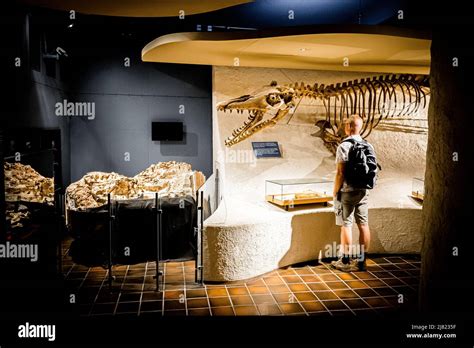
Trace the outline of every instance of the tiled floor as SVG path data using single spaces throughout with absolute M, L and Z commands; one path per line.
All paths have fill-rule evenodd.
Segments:
M 66 277 L 66 283 L 70 291 L 78 294 L 81 315 L 86 316 L 122 315 L 131 316 L 159 316 L 163 315 L 218 316 L 279 315 L 358 316 L 389 315 L 394 312 L 410 310 L 416 306 L 417 290 L 419 278 L 420 264 L 419 258 L 415 256 L 392 256 L 373 258 L 368 261 L 368 272 L 346 273 L 334 270 L 325 262 L 318 264 L 316 262 L 277 270 L 256 279 L 225 284 L 208 284 L 201 286 L 194 282 L 194 261 L 164 263 L 165 291 L 155 292 L 155 263 L 151 262 L 135 265 L 114 267 L 115 280 L 111 293 L 107 281 L 107 271 L 99 267 L 90 268 L 72 263 L 69 257 L 65 256 L 63 269 Z

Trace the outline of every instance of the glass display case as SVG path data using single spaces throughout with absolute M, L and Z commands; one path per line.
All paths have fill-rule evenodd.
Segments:
M 412 197 L 413 197 L 419 200 L 423 200 L 424 198 L 424 180 L 420 178 L 413 178 L 412 181 Z
M 311 178 L 307 178 L 303 179 L 265 180 L 265 191 L 266 201 L 270 202 L 279 206 L 283 207 L 287 210 L 297 205 L 321 203 L 327 206 L 329 201 L 333 200 L 332 194 L 333 186 L 333 181 Z

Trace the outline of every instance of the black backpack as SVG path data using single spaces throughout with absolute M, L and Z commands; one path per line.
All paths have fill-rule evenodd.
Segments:
M 358 189 L 371 189 L 376 185 L 377 169 L 381 167 L 377 163 L 376 156 L 373 148 L 366 140 L 358 141 L 353 138 L 349 138 L 342 142 L 350 142 L 352 146 L 349 152 L 348 161 L 345 166 L 345 170 L 344 177 L 348 185 Z

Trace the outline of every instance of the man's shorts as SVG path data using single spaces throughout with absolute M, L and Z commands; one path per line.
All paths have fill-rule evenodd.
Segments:
M 347 192 L 342 192 L 340 195 L 341 199 L 340 203 L 335 201 L 336 224 L 340 226 L 351 227 L 353 223 L 354 215 L 357 224 L 368 224 L 368 190 L 358 190 Z

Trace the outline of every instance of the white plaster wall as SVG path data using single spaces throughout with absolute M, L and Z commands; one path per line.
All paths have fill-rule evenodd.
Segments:
M 216 112 L 215 103 L 249 93 L 275 80 L 280 84 L 303 81 L 307 84 L 322 83 L 329 84 L 378 75 L 363 73 L 276 69 L 213 67 L 213 118 L 214 132 L 213 136 L 215 165 L 219 169 L 222 183 L 221 195 L 225 198 L 218 209 L 205 223 L 205 279 L 216 281 L 243 279 L 255 276 L 294 263 L 318 258 L 319 253 L 324 251 L 328 244 L 339 241 L 339 234 L 331 207 L 326 208 L 318 206 L 303 207 L 287 212 L 264 201 L 266 179 L 275 179 L 315 177 L 333 180 L 335 173 L 334 157 L 325 147 L 321 139 L 310 135 L 318 130 L 314 125 L 317 117 L 323 118 L 323 110 L 319 102 L 303 100 L 292 118 L 284 120 L 277 125 L 257 133 L 250 138 L 230 148 L 224 146 L 223 141 L 236 128 L 241 126 L 248 116 L 243 114 Z M 379 162 L 382 166 L 377 187 L 370 192 L 370 221 L 373 242 L 370 251 L 374 253 L 418 253 L 421 246 L 421 206 L 409 197 L 412 177 L 423 177 L 427 137 L 426 109 L 414 117 L 386 120 L 366 139 L 375 146 Z M 251 141 L 278 141 L 282 151 L 282 158 L 262 159 L 256 160 L 252 155 Z M 353 233 L 357 239 L 356 227 Z

